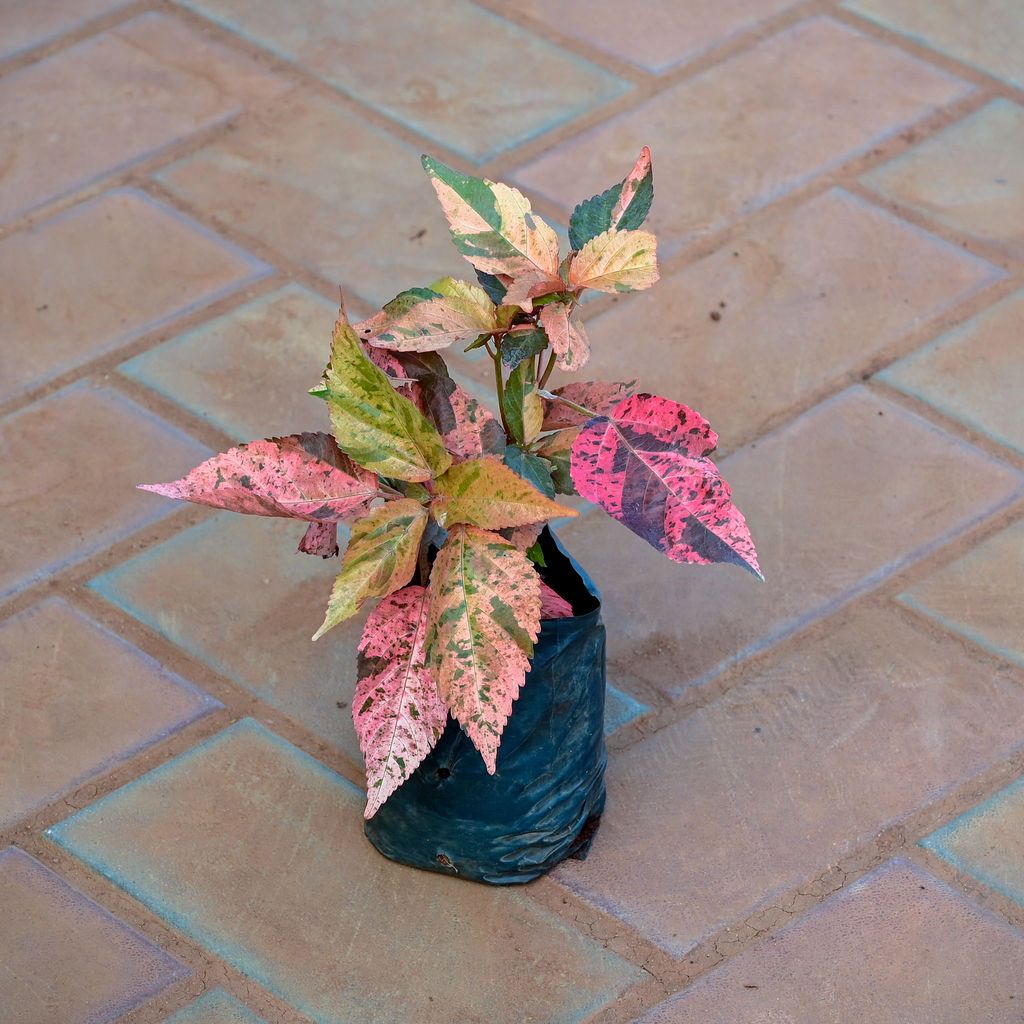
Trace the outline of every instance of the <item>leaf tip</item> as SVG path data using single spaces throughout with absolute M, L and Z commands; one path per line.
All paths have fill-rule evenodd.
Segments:
M 139 484 L 135 485 L 137 489 L 157 494 L 166 497 L 177 497 L 177 495 L 174 483 L 165 483 L 163 484 Z

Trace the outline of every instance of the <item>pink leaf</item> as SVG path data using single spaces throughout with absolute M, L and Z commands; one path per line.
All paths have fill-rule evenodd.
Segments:
M 544 528 L 544 522 L 537 522 L 511 528 L 507 528 L 499 531 L 500 535 L 506 539 L 518 549 L 524 552 L 528 551 L 538 540 Z
M 731 502 L 731 490 L 712 461 L 706 457 L 717 444 L 717 436 L 702 416 L 681 404 L 646 394 L 637 394 L 619 403 L 609 414 L 589 421 L 572 445 L 571 474 L 579 495 L 598 504 L 643 539 L 675 561 L 702 563 L 728 562 L 741 566 L 763 579 L 745 518 Z
M 548 619 L 567 618 L 573 616 L 573 609 L 571 604 L 558 594 L 546 583 L 541 582 L 541 619 Z
M 408 586 L 383 599 L 368 618 L 360 642 L 359 678 L 352 704 L 353 721 L 366 764 L 367 784 L 366 818 L 370 819 L 393 792 L 410 776 L 438 741 L 445 727 L 448 712 L 426 663 L 425 644 L 429 592 L 422 586 Z
M 545 414 L 542 429 L 547 431 L 582 425 L 594 415 L 605 415 L 632 392 L 636 385 L 634 380 L 629 382 L 612 382 L 594 381 L 574 382 L 557 389 L 552 393 L 566 400 L 565 402 L 545 400 Z M 588 409 L 590 413 L 581 413 L 566 402 Z
M 168 497 L 253 515 L 293 518 L 316 522 L 336 522 L 364 511 L 377 492 L 377 477 L 357 465 L 339 450 L 333 438 L 326 434 L 306 433 L 242 444 L 206 461 L 179 480 L 167 484 L 138 485 L 143 489 Z
M 337 523 L 331 522 L 311 522 L 299 543 L 298 550 L 303 553 L 315 555 L 325 558 L 336 556 L 339 552 L 339 547 L 337 533 Z
M 540 320 L 556 357 L 558 367 L 568 372 L 578 372 L 590 358 L 590 345 L 582 325 L 571 321 L 571 308 L 565 303 L 553 302 L 541 307 Z
M 441 435 L 445 447 L 457 462 L 490 454 L 498 455 L 505 450 L 505 433 L 495 417 L 486 407 L 450 378 L 431 375 L 421 379 L 411 386 L 410 396 L 419 409 L 434 425 Z
M 364 352 L 377 367 L 390 377 L 402 378 L 406 375 L 402 364 L 392 350 L 387 348 L 374 346 L 362 341 L 362 347 Z

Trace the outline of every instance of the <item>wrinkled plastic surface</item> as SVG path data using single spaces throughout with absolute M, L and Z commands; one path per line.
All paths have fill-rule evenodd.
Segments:
M 495 776 L 488 775 L 480 755 L 451 718 L 439 742 L 414 773 L 365 824 L 365 835 L 382 854 L 404 864 L 492 884 L 520 884 L 540 876 L 568 856 L 585 857 L 605 801 L 604 772 L 605 630 L 600 618 L 600 600 L 594 585 L 547 530 L 540 539 L 547 563 L 544 578 L 573 605 L 575 617 L 543 621 L 530 671 L 502 737 Z

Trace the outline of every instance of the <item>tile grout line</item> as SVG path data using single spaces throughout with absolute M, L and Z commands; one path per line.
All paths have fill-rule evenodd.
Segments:
M 915 46 L 904 46 L 901 48 L 905 49 L 913 55 L 918 57 L 918 59 L 923 59 L 932 64 L 936 64 L 942 67 L 942 61 L 935 61 L 936 54 L 931 51 L 927 51 L 927 56 L 922 56 L 922 55 Z M 869 27 L 874 30 L 873 34 L 877 35 L 881 38 L 890 43 L 897 42 L 904 42 L 903 37 L 897 36 L 885 30 L 880 30 L 873 23 L 869 23 Z M 546 144 L 546 148 L 550 148 L 561 143 L 565 137 L 572 138 L 578 133 L 560 134 L 556 131 L 552 136 L 545 136 L 543 140 Z M 838 19 L 840 20 L 847 21 L 859 29 L 864 30 L 866 26 L 862 24 L 861 19 L 852 16 L 848 16 Z M 104 27 L 96 28 L 92 28 L 92 31 L 86 31 L 95 23 L 90 23 L 90 25 L 84 27 L 80 38 L 85 38 L 99 31 L 103 31 Z M 609 118 L 615 116 L 615 112 L 611 111 L 611 112 L 602 107 L 600 108 L 601 112 L 600 122 L 606 121 Z M 148 10 L 153 9 L 153 5 L 145 4 L 133 11 L 129 14 L 125 15 L 126 18 L 134 14 L 141 13 L 142 10 Z M 1002 83 L 996 83 L 994 87 L 996 93 L 1000 95 L 1006 94 L 1007 89 L 1000 84 Z M 973 75 L 987 80 L 983 83 L 988 85 L 990 89 L 993 88 L 993 83 L 987 79 L 987 76 L 982 76 L 977 72 L 973 72 Z M 674 84 L 674 80 L 682 80 L 683 78 L 688 76 L 681 73 L 678 78 L 664 83 L 661 88 L 667 88 L 669 84 Z M 967 74 L 962 70 L 956 70 L 955 72 L 961 77 L 969 80 L 973 80 L 971 76 Z M 710 61 L 707 66 L 709 67 L 721 62 L 726 57 L 719 57 Z M 4 74 L 10 69 L 6 63 L 0 70 L 0 74 Z M 743 224 L 748 223 L 748 220 L 744 218 L 740 218 L 734 224 Z M 928 418 L 931 420 L 934 419 L 935 410 L 932 410 L 929 405 L 928 409 L 931 414 Z M 1010 98 L 1018 98 L 1017 93 L 1013 90 L 1009 90 Z M 829 13 L 834 16 L 838 13 L 834 8 L 827 8 L 828 12 Z M 53 49 L 44 55 L 49 55 L 49 52 L 58 52 L 60 45 L 55 45 Z M 520 149 L 511 152 L 518 154 L 517 159 L 521 156 L 522 148 L 521 146 Z M 396 134 L 393 127 L 389 125 L 387 130 L 392 134 Z M 933 552 L 932 555 L 936 555 L 946 550 L 946 545 L 940 549 L 940 552 Z M 837 615 L 842 614 L 842 609 L 830 616 L 827 618 L 833 618 Z M 878 204 L 877 197 L 872 196 L 870 200 Z M 280 261 L 275 259 L 276 260 L 270 261 L 279 266 Z M 939 424 L 944 429 L 948 429 L 944 422 Z M 926 229 L 932 231 L 932 233 L 938 233 L 933 230 L 926 225 Z M 203 145 L 208 145 L 210 141 L 204 140 Z M 75 33 L 71 33 L 68 37 L 62 37 L 65 39 L 75 35 Z M 660 89 L 653 91 L 650 95 L 656 94 Z M 926 557 L 925 561 L 931 561 L 931 557 Z M 587 126 L 584 126 L 581 131 L 587 130 Z M 509 156 L 509 154 L 503 154 L 502 158 Z M 364 112 L 360 111 L 361 116 L 365 116 Z M 556 45 L 563 45 L 561 44 L 556 41 Z M 249 248 L 248 242 L 245 247 Z M 971 536 L 973 539 L 974 535 L 972 532 Z M 757 38 L 754 43 L 760 40 Z M 911 219 L 904 216 L 904 219 Z M 568 131 L 568 126 L 566 126 L 566 131 Z M 101 186 L 100 189 L 101 191 L 104 186 Z M 920 410 L 915 408 L 915 412 Z M 976 443 L 972 438 L 972 443 Z M 842 12 L 840 13 L 847 14 L 847 12 Z M 977 542 L 975 539 L 972 544 Z M 78 41 L 76 38 L 72 41 Z M 573 124 L 578 124 L 578 122 L 574 122 Z M 772 648 L 773 651 L 778 648 Z M 220 234 L 220 230 L 218 227 L 218 231 Z M 177 9 L 174 10 L 177 14 Z M 57 41 L 58 44 L 61 41 Z M 277 714 L 276 710 L 274 713 Z M 887 157 L 888 159 L 892 157 Z M 169 160 L 165 162 L 170 162 Z

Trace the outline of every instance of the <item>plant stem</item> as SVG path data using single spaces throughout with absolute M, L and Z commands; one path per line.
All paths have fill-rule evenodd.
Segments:
M 497 343 L 496 351 L 492 356 L 492 361 L 494 366 L 496 394 L 501 421 L 507 438 L 511 438 L 511 433 L 506 416 L 505 410 L 504 389 L 501 366 L 502 364 L 500 347 L 500 343 Z
M 539 379 L 537 384 L 538 388 L 544 388 L 554 368 L 556 358 L 556 354 L 553 350 L 549 356 L 547 363 L 542 374 Z

